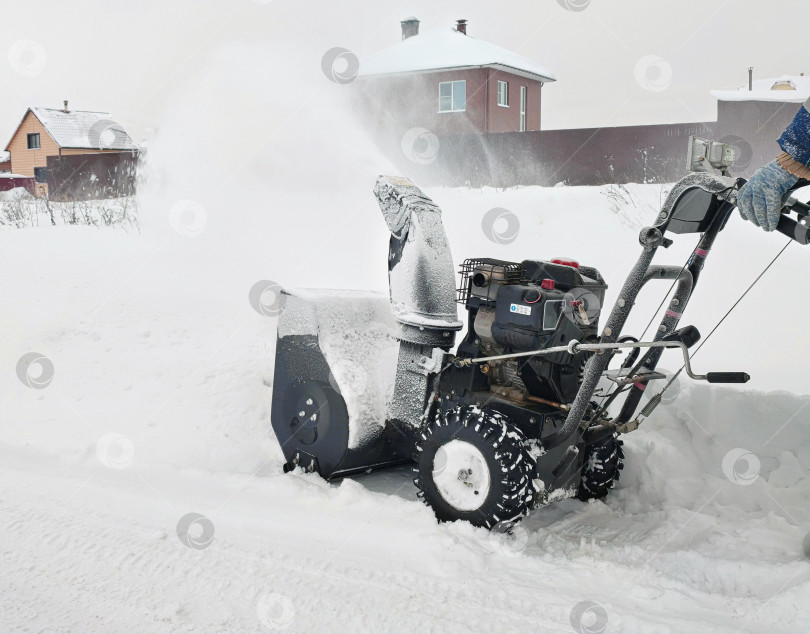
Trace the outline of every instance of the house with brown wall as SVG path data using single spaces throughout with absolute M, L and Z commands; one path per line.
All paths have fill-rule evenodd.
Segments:
M 400 42 L 361 60 L 355 87 L 355 96 L 368 121 L 379 130 L 396 134 L 413 127 L 425 128 L 437 135 L 476 134 L 534 131 L 541 129 L 541 95 L 543 84 L 557 80 L 553 73 L 532 61 L 504 48 L 468 35 L 466 20 L 458 20 L 455 27 L 432 28 L 419 33 L 420 22 L 414 17 L 402 21 L 402 38 Z
M 109 117 L 109 113 L 69 110 L 67 100 L 62 109 L 32 107 L 27 110 L 5 149 L 10 153 L 10 172 L 35 179 L 36 195 L 49 195 L 48 158 L 106 153 L 137 152 L 138 148 L 123 128 Z

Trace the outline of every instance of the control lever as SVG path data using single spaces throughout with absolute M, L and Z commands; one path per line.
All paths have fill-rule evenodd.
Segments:
M 777 231 L 789 237 L 800 244 L 806 245 L 810 243 L 810 205 L 799 201 L 792 195 L 786 202 L 782 210 L 782 215 L 777 226 Z M 792 189 L 794 190 L 807 185 L 808 181 L 801 179 Z M 795 213 L 797 217 L 795 219 L 788 214 Z
M 663 341 L 675 341 L 683 343 L 688 348 L 690 348 L 701 339 L 701 335 L 697 328 L 692 325 L 688 325 L 672 332 L 663 337 Z
M 622 371 L 616 372 L 607 372 L 604 376 L 615 383 L 620 387 L 636 383 L 645 384 L 650 381 L 668 378 L 665 374 L 654 371 L 648 371 L 643 369 L 644 370 L 635 375 L 623 374 Z
M 747 373 L 741 372 L 710 372 L 705 375 L 708 383 L 745 383 L 749 381 L 750 377 Z

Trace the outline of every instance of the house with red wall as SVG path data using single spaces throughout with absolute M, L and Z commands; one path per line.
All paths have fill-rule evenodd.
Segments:
M 399 43 L 362 59 L 355 84 L 362 106 L 377 127 L 391 132 L 416 127 L 425 128 L 440 136 L 471 133 L 476 134 L 541 130 L 542 89 L 545 83 L 555 81 L 553 73 L 532 61 L 504 48 L 468 35 L 466 20 L 457 20 L 455 27 L 432 28 L 420 33 L 420 22 L 415 17 L 401 21 L 402 38 Z

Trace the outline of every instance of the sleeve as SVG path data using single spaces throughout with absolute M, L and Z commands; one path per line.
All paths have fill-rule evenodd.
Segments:
M 810 180 L 810 167 L 807 166 L 793 159 L 790 155 L 785 152 L 781 152 L 776 159 L 780 166 L 793 175 L 806 180 Z
M 810 99 L 799 109 L 793 120 L 779 138 L 778 142 L 783 151 L 794 161 L 806 167 L 810 167 L 810 111 L 807 110 L 810 106 Z

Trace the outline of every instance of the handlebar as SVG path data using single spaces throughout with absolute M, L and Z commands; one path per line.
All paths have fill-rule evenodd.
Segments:
M 791 196 L 785 204 L 782 210 L 782 215 L 777 226 L 777 231 L 789 237 L 795 241 L 803 245 L 807 245 L 810 241 L 810 205 L 799 201 L 795 197 Z M 796 189 L 808 183 L 800 181 L 792 190 Z M 790 217 L 791 212 L 796 214 L 796 219 Z
M 810 225 L 806 219 L 795 220 L 784 214 L 777 225 L 777 231 L 789 237 L 800 244 L 805 245 L 810 244 Z

